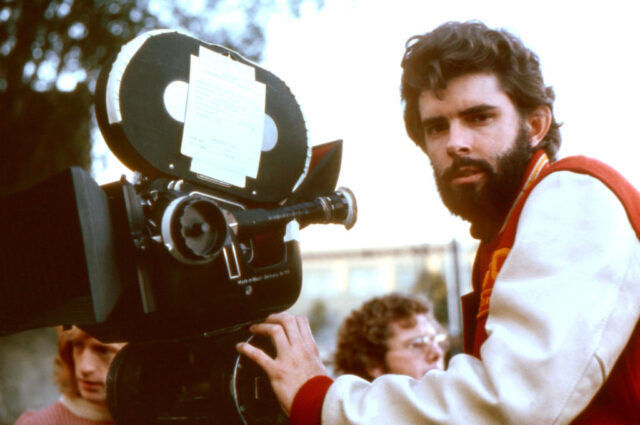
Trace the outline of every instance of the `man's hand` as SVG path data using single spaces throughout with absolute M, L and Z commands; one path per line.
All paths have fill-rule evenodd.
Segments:
M 302 316 L 294 316 L 287 314 L 282 313 L 270 315 L 263 323 L 251 326 L 250 331 L 255 334 L 269 335 L 276 349 L 277 354 L 275 360 L 261 350 L 247 343 L 241 343 L 237 344 L 237 350 L 254 361 L 264 369 L 270 380 L 274 391 L 286 413 L 290 414 L 293 400 L 298 390 L 306 381 L 315 376 L 328 374 L 319 357 L 319 353 L 311 332 L 307 318 Z

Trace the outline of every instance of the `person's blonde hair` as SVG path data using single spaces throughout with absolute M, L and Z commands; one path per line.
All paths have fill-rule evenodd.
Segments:
M 73 357 L 73 341 L 83 338 L 90 338 L 90 336 L 80 329 L 75 327 L 65 329 L 61 326 L 56 327 L 58 335 L 58 353 L 54 361 L 54 379 L 59 389 L 60 393 L 68 397 L 81 397 L 78 388 L 77 381 L 75 375 L 75 365 Z

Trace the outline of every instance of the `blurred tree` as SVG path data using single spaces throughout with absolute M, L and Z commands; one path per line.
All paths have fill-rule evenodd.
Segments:
M 328 308 L 325 301 L 322 299 L 316 299 L 312 304 L 307 315 L 311 329 L 314 334 L 319 332 L 328 325 Z
M 91 111 L 93 88 L 102 63 L 125 43 L 141 32 L 158 28 L 184 29 L 205 41 L 224 45 L 254 60 L 259 60 L 265 41 L 264 31 L 267 16 L 283 7 L 296 18 L 303 3 L 312 2 L 320 8 L 325 0 L 205 0 L 198 2 L 180 0 L 0 0 L 0 194 L 22 189 L 75 164 L 89 170 L 91 163 Z
M 411 290 L 411 292 L 425 296 L 433 305 L 434 315 L 437 320 L 447 328 L 449 321 L 446 280 L 442 274 L 430 272 L 426 270 L 423 270 L 416 279 L 416 280 Z

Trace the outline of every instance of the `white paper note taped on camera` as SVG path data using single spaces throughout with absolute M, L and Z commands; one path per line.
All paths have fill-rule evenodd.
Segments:
M 206 170 L 209 177 L 235 185 L 247 177 L 256 178 L 258 170 L 263 136 L 266 93 L 266 85 L 256 81 L 254 68 L 233 60 L 225 56 L 201 47 L 199 57 L 191 56 L 189 83 L 189 89 L 181 149 L 181 153 L 197 160 L 199 172 Z M 229 170 L 233 170 L 234 177 L 230 179 Z

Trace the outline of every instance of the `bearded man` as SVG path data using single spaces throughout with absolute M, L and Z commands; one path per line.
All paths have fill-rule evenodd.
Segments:
M 402 93 L 405 123 L 409 136 L 429 157 L 443 202 L 454 213 L 471 223 L 471 234 L 481 241 L 473 269 L 473 292 L 463 297 L 465 353 L 453 356 L 446 371 L 432 370 L 418 380 L 398 375 L 384 375 L 371 382 L 347 374 L 332 381 L 317 358 L 315 345 L 305 318 L 280 314 L 269 317 L 264 323 L 251 327 L 253 332 L 270 335 L 278 350 L 275 360 L 246 343 L 237 348 L 264 368 L 285 410 L 290 412 L 292 424 L 622 424 L 637 423 L 640 413 L 640 340 L 636 327 L 640 313 L 640 194 L 618 173 L 598 161 L 583 157 L 570 157 L 555 161 L 560 144 L 559 126 L 553 116 L 554 93 L 543 81 L 538 57 L 508 31 L 490 29 L 480 22 L 451 23 L 409 40 L 403 60 Z

